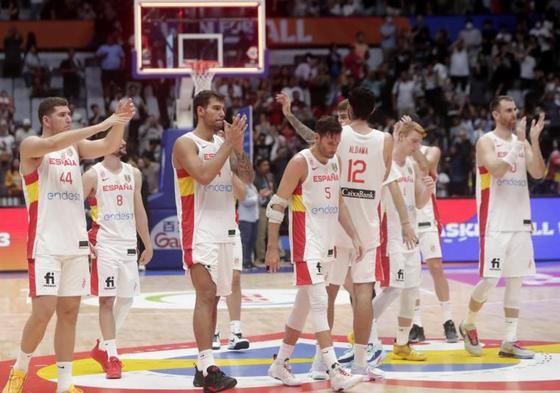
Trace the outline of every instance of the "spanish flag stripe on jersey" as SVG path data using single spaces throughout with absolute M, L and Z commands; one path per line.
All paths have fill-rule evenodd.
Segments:
M 480 197 L 481 199 L 479 209 L 479 227 L 480 241 L 479 272 L 481 277 L 483 276 L 485 255 L 485 239 L 488 215 L 489 208 L 490 186 L 491 182 L 490 175 L 486 167 L 482 166 L 478 168 L 480 177 Z
M 303 262 L 304 258 L 306 241 L 306 215 L 302 192 L 302 186 L 300 183 L 293 192 L 291 204 L 292 218 L 292 242 L 294 250 L 293 251 L 294 255 L 293 258 L 294 262 Z
M 185 252 L 192 249 L 193 236 L 194 232 L 194 209 L 195 187 L 194 180 L 186 170 L 182 169 L 178 169 L 176 172 L 181 203 L 181 214 L 182 216 L 180 221 L 182 226 L 182 244 L 184 252 L 183 258 L 186 265 L 190 267 L 193 263 L 192 258 L 192 252 Z
M 32 258 L 33 254 L 36 236 L 38 207 L 39 187 L 39 174 L 37 170 L 23 177 L 28 206 L 28 218 L 29 222 L 28 231 L 28 235 L 27 252 L 28 258 Z

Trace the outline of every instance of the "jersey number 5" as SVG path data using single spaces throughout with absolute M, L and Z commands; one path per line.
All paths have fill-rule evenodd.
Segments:
M 359 178 L 361 174 L 365 172 L 367 167 L 367 163 L 363 160 L 354 160 L 350 159 L 348 163 L 348 177 L 346 181 L 354 183 L 365 183 L 365 179 Z

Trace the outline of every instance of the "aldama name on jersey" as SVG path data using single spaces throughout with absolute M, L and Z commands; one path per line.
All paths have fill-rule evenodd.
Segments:
M 368 153 L 368 147 L 366 146 L 355 146 L 351 145 L 350 147 L 349 145 L 349 153 L 356 154 L 360 154 L 367 155 Z
M 132 185 L 128 184 L 113 184 L 111 185 L 105 185 L 102 187 L 102 191 L 106 192 L 117 191 L 123 191 L 127 190 L 129 191 L 133 191 L 133 189 Z
M 324 182 L 329 181 L 338 181 L 339 179 L 339 177 L 337 173 L 330 173 L 332 174 L 324 175 L 314 175 L 312 179 L 313 182 L 316 183 Z
M 77 161 L 73 159 L 59 158 L 50 157 L 48 161 L 50 165 L 65 166 L 78 166 L 78 165 Z

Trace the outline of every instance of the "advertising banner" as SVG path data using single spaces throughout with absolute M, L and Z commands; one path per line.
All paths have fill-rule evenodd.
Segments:
M 26 249 L 27 229 L 27 210 L 24 208 L 2 208 L 0 211 L 0 271 L 27 270 L 27 253 Z
M 334 43 L 343 46 L 347 46 L 354 42 L 356 33 L 363 32 L 367 43 L 371 45 L 379 45 L 381 41 L 380 28 L 384 22 L 384 18 L 378 17 L 351 17 L 345 18 L 324 17 L 320 18 L 271 18 L 266 20 L 267 34 L 267 47 L 272 49 L 287 47 L 291 48 L 320 46 L 327 47 Z M 402 17 L 394 17 L 393 22 L 398 29 L 409 30 L 410 26 L 408 18 Z
M 478 261 L 479 255 L 479 231 L 476 213 L 476 203 L 474 198 L 467 199 L 444 199 L 438 200 L 438 207 L 443 226 L 442 241 L 443 257 L 444 261 Z M 533 242 L 536 260 L 560 260 L 560 198 L 531 198 L 532 219 L 534 227 L 533 236 Z

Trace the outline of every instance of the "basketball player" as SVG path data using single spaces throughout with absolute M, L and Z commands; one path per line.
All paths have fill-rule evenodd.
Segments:
M 393 347 L 393 355 L 402 360 L 421 361 L 426 360 L 426 356 L 410 347 L 408 338 L 412 322 L 415 302 L 418 296 L 418 290 L 421 280 L 421 266 L 420 251 L 417 244 L 404 243 L 402 236 L 402 228 L 403 224 L 393 201 L 390 188 L 398 186 L 404 199 L 409 216 L 410 224 L 416 229 L 416 208 L 422 208 L 429 200 L 433 192 L 434 182 L 430 176 L 424 176 L 411 157 L 413 153 L 419 149 L 422 139 L 425 135 L 424 129 L 417 123 L 410 121 L 398 121 L 394 129 L 394 146 L 392 154 L 392 165 L 391 173 L 385 183 L 387 187 L 383 188 L 382 201 L 385 216 L 383 224 L 386 242 L 380 248 L 380 252 L 389 257 L 383 260 L 384 270 L 382 286 L 384 291 L 373 300 L 375 318 L 378 319 L 386 309 L 396 298 L 400 297 L 400 307 L 398 317 L 398 327 L 396 341 Z
M 147 215 L 144 208 L 141 194 L 142 176 L 139 170 L 120 160 L 126 153 L 126 144 L 124 139 L 117 150 L 104 157 L 103 161 L 92 166 L 83 176 L 84 195 L 88 200 L 92 214 L 93 224 L 89 232 L 90 245 L 96 250 L 92 259 L 91 286 L 91 293 L 99 298 L 99 322 L 103 341 L 98 340 L 91 352 L 91 357 L 101 365 L 108 379 L 121 379 L 122 364 L 119 359 L 116 342 L 116 334 L 123 324 L 126 316 L 133 302 L 133 297 L 140 293 L 139 283 L 138 264 L 145 266 L 152 259 L 153 251 L 149 233 Z M 137 230 L 145 248 L 138 260 L 137 254 Z
M 193 102 L 197 123 L 193 131 L 177 139 L 173 148 L 172 158 L 175 171 L 175 182 L 176 202 L 180 224 L 184 267 L 189 271 L 196 294 L 196 301 L 193 316 L 193 328 L 199 352 L 197 366 L 203 374 L 203 386 L 205 392 L 216 392 L 234 387 L 238 381 L 226 375 L 215 365 L 212 349 L 212 340 L 217 314 L 217 304 L 220 296 L 228 296 L 231 292 L 233 252 L 234 239 L 236 234 L 235 215 L 235 207 L 232 182 L 232 174 L 236 174 L 246 183 L 253 177 L 253 170 L 248 158 L 243 152 L 243 138 L 246 126 L 246 117 L 235 116 L 231 125 L 224 122 L 225 110 L 223 96 L 213 91 L 203 90 L 196 95 Z M 224 138 L 215 135 L 216 131 L 224 129 Z
M 501 276 L 506 280 L 504 300 L 505 323 L 504 338 L 499 351 L 499 356 L 523 359 L 532 359 L 535 353 L 516 344 L 521 292 L 523 277 L 535 273 L 535 266 L 531 236 L 532 228 L 527 172 L 535 179 L 544 177 L 546 165 L 539 145 L 539 138 L 544 126 L 544 113 L 539 114 L 538 120 L 532 120 L 529 133 L 530 144 L 526 136 L 526 117 L 522 118 L 516 128 L 517 110 L 514 100 L 508 96 L 498 96 L 492 102 L 490 107 L 495 124 L 495 129 L 479 139 L 476 145 L 477 184 L 477 200 L 480 240 L 480 253 L 479 270 L 481 279 L 472 292 L 466 318 L 460 326 L 460 332 L 464 339 L 465 349 L 474 356 L 482 356 L 482 347 L 479 342 L 475 322 L 479 311 L 488 298 L 489 293 L 497 284 Z
M 369 90 L 362 88 L 355 88 L 350 93 L 346 111 L 339 112 L 339 122 L 341 121 L 340 114 L 345 114 L 349 123 L 342 128 L 341 141 L 337 151 L 343 176 L 340 182 L 344 199 L 366 251 L 364 259 L 358 263 L 353 258 L 350 239 L 339 226 L 336 241 L 336 257 L 329 274 L 327 290 L 329 297 L 329 324 L 332 330 L 334 318 L 334 305 L 339 288 L 349 277 L 353 302 L 355 345 L 338 360 L 342 363 L 352 362 L 352 373 L 366 375 L 373 379 L 382 377 L 382 371 L 375 368 L 383 351 L 375 351 L 368 341 L 373 317 L 372 301 L 374 281 L 382 279 L 376 273 L 376 250 L 380 242 L 379 223 L 379 205 L 382 183 L 387 176 L 391 167 L 392 137 L 369 127 L 367 120 L 375 109 L 375 98 Z M 317 350 L 310 373 L 313 379 L 322 379 L 327 378 Z M 414 230 L 409 223 L 406 227 L 406 238 L 413 242 Z M 403 202 L 399 211 L 403 213 L 403 221 L 408 220 Z M 292 119 L 295 129 L 301 129 L 296 120 Z M 284 112 L 289 112 L 289 104 L 283 104 Z M 285 97 L 278 98 L 285 102 Z
M 79 164 L 80 158 L 93 159 L 108 154 L 116 149 L 122 139 L 125 125 L 135 113 L 133 103 L 129 100 L 120 103 L 115 113 L 100 124 L 76 130 L 71 130 L 71 113 L 66 99 L 57 97 L 49 97 L 40 102 L 38 114 L 43 130 L 41 136 L 29 136 L 20 145 L 20 171 L 24 179 L 24 192 L 29 216 L 28 247 L 28 262 L 30 293 L 32 308 L 31 314 L 23 330 L 21 344 L 15 364 L 2 393 L 19 393 L 23 391 L 30 360 L 35 350 L 41 341 L 51 317 L 56 311 L 57 317 L 54 342 L 58 375 L 56 392 L 82 392 L 72 384 L 72 362 L 76 323 L 81 297 L 89 293 L 89 253 L 82 193 L 82 181 Z M 85 139 L 110 128 L 110 132 L 104 138 L 94 141 Z
M 430 201 L 421 209 L 417 209 L 417 220 L 419 239 L 419 245 L 423 261 L 427 264 L 433 280 L 435 291 L 443 312 L 443 324 L 444 334 L 447 342 L 454 343 L 458 341 L 458 337 L 455 325 L 452 319 L 449 292 L 449 285 L 443 269 L 440 233 L 440 224 L 436 200 L 435 188 Z M 442 153 L 438 147 L 423 145 L 414 153 L 413 157 L 422 172 L 428 174 L 436 182 L 438 164 Z M 413 323 L 409 336 L 410 342 L 423 342 L 425 338 L 420 309 L 420 297 L 416 302 Z M 411 119 L 405 116 L 409 120 Z
M 292 375 L 288 362 L 303 328 L 308 314 L 310 314 L 312 326 L 321 351 L 323 363 L 328 365 L 331 388 L 336 391 L 350 388 L 362 380 L 363 376 L 349 374 L 337 361 L 332 342 L 327 316 L 328 301 L 325 285 L 325 263 L 334 255 L 334 227 L 339 221 L 351 239 L 357 262 L 362 259 L 363 248 L 340 192 L 339 171 L 339 163 L 335 153 L 340 141 L 341 127 L 333 117 L 323 117 L 317 122 L 315 142 L 311 148 L 303 150 L 294 156 L 288 163 L 276 194 L 272 197 L 267 208 L 267 216 L 269 221 L 266 263 L 272 273 L 277 271 L 280 258 L 278 248 L 279 229 L 284 217 L 284 209 L 290 204 L 289 214 L 290 239 L 297 292 L 295 303 L 285 328 L 285 335 L 277 356 L 268 371 L 268 375 L 288 386 L 298 386 L 302 383 Z

